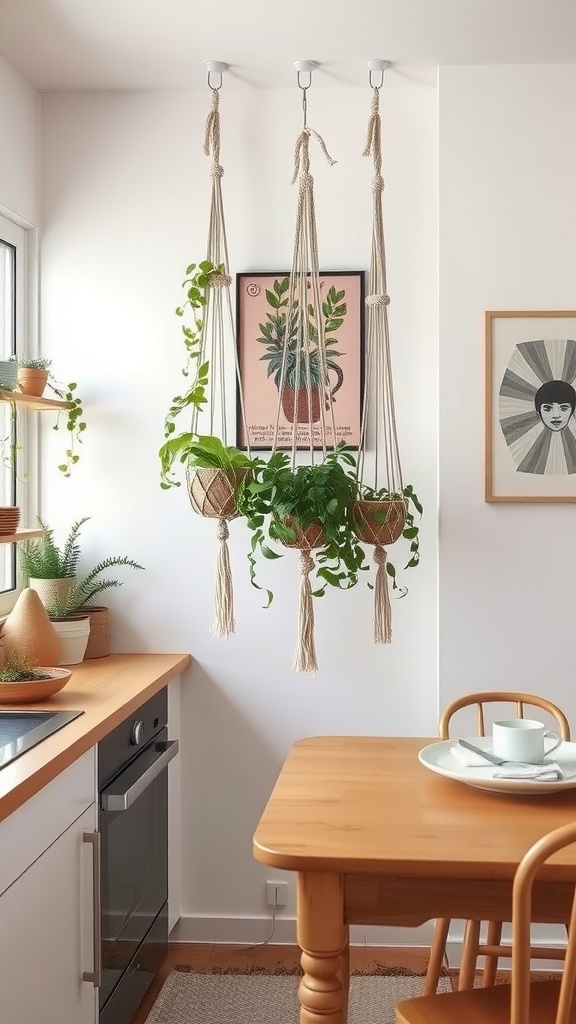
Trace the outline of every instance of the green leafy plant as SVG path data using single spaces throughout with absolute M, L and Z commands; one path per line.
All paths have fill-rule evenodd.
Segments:
M 52 360 L 44 357 L 31 357 L 24 355 L 16 356 L 16 361 L 19 368 L 33 369 L 43 371 L 49 371 Z
M 62 548 L 56 544 L 53 529 L 49 528 L 39 516 L 38 521 L 40 526 L 45 532 L 43 536 L 37 539 L 32 539 L 20 545 L 20 564 L 22 572 L 27 578 L 38 579 L 67 579 L 77 576 L 81 555 L 78 537 L 83 526 L 90 517 L 85 517 L 73 524 Z M 135 561 L 125 556 L 113 556 L 102 560 L 83 577 L 76 581 L 62 604 L 53 606 L 47 609 L 50 618 L 61 617 L 72 614 L 82 608 L 98 594 L 108 589 L 121 586 L 123 581 L 101 576 L 110 569 L 117 566 L 139 569 L 145 568 Z
M 423 507 L 411 484 L 403 487 L 402 491 L 395 492 L 385 488 L 375 489 L 363 484 L 359 487 L 359 496 L 361 500 L 380 502 L 385 502 L 405 500 L 407 508 L 405 524 L 401 535 L 410 542 L 410 557 L 404 568 L 406 569 L 418 566 L 420 561 L 420 554 L 419 519 L 423 513 Z M 403 597 L 407 591 L 405 587 L 399 588 L 397 581 L 397 572 L 395 566 L 388 558 L 386 564 L 387 573 L 391 577 L 393 589 L 401 589 Z M 386 523 L 387 513 L 385 509 L 375 509 L 371 515 L 376 523 Z
M 23 654 L 14 651 L 6 656 L 4 664 L 0 674 L 0 682 L 5 683 L 37 680 L 50 679 L 51 677 L 49 673 L 44 673 L 33 669 L 28 658 Z
M 176 315 L 184 319 L 182 326 L 186 355 L 186 361 L 181 374 L 186 378 L 191 378 L 189 386 L 183 394 L 174 397 L 166 415 L 164 425 L 164 441 L 159 451 L 161 466 L 161 487 L 165 489 L 182 484 L 174 472 L 180 466 L 191 466 L 199 468 L 218 468 L 230 473 L 251 468 L 254 462 L 235 447 L 225 445 L 217 436 L 196 434 L 190 430 L 176 433 L 176 418 L 184 410 L 201 412 L 207 401 L 206 392 L 208 381 L 209 365 L 208 361 L 201 362 L 204 322 L 201 312 L 207 301 L 208 290 L 214 277 L 225 273 L 224 265 L 205 260 L 198 264 L 192 263 L 186 269 L 186 277 L 182 285 L 185 292 L 185 300 L 176 310 Z
M 256 340 L 267 348 L 259 360 L 267 362 L 267 377 L 273 376 L 276 387 L 280 390 L 283 362 L 286 387 L 296 390 L 308 388 L 308 371 L 310 376 L 310 387 L 328 386 L 324 371 L 318 328 L 315 322 L 315 307 L 310 303 L 308 307 L 308 337 L 306 341 L 298 337 L 298 300 L 294 300 L 290 308 L 289 291 L 289 276 L 275 280 L 272 290 L 266 289 L 267 302 L 273 311 L 266 313 L 266 322 L 258 324 L 262 334 Z M 347 312 L 344 290 L 337 291 L 333 285 L 328 291 L 322 303 L 324 359 L 327 371 L 332 370 L 336 373 L 340 382 L 343 377 L 342 371 L 336 360 L 344 354 L 336 349 L 337 340 L 333 335 L 342 325 Z
M 294 524 L 304 531 L 313 523 L 321 524 L 325 542 L 315 551 L 318 585 L 312 594 L 317 597 L 324 595 L 328 586 L 346 590 L 356 585 L 360 572 L 366 569 L 364 552 L 354 531 L 352 507 L 358 491 L 355 476 L 349 469 L 355 465 L 354 456 L 341 444 L 318 465 L 291 467 L 288 453 L 276 451 L 268 461 L 255 460 L 254 476 L 241 484 L 238 496 L 238 510 L 245 517 L 251 534 L 251 549 L 248 555 L 251 582 L 258 589 L 262 589 L 256 581 L 256 557 L 259 552 L 267 560 L 281 557 L 280 553 L 270 546 L 270 542 L 293 544 L 297 536 Z M 266 589 L 268 606 L 273 598 L 272 592 Z
M 69 477 L 73 466 L 77 464 L 80 458 L 75 445 L 82 443 L 83 435 L 87 425 L 84 419 L 84 413 L 82 402 L 77 393 L 77 383 L 73 382 L 66 384 L 62 384 L 49 375 L 48 386 L 57 398 L 68 403 L 68 410 L 59 410 L 56 424 L 52 427 L 57 432 L 61 427 L 61 420 L 65 417 L 65 428 L 69 436 L 68 446 L 65 452 L 65 461 L 57 466 L 64 476 Z

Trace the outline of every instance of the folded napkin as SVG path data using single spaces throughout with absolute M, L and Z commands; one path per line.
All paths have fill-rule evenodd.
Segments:
M 539 765 L 527 764 L 516 762 L 506 762 L 500 766 L 494 766 L 483 756 L 458 745 L 454 744 L 450 749 L 451 755 L 461 764 L 466 767 L 492 767 L 492 778 L 529 779 L 537 781 L 552 781 L 565 778 L 565 774 L 562 768 L 556 763 L 548 763 Z

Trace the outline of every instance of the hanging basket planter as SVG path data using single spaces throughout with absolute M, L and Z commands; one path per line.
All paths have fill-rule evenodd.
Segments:
M 280 536 L 278 541 L 288 548 L 304 550 L 310 550 L 323 547 L 327 542 L 326 534 L 320 522 L 314 521 L 307 526 L 304 530 L 294 517 L 287 517 L 282 523 L 295 533 L 295 538 L 292 542 Z
M 227 470 L 212 468 L 194 468 L 188 467 L 186 473 L 189 497 L 193 510 L 203 517 L 221 519 L 229 521 L 237 517 L 238 513 L 236 498 L 238 488 L 250 470 L 246 469 Z
M 352 511 L 355 531 L 360 540 L 367 544 L 385 546 L 392 544 L 401 536 L 406 522 L 407 508 L 407 502 L 403 499 L 386 501 L 382 500 L 363 500 L 359 499 L 354 504 Z

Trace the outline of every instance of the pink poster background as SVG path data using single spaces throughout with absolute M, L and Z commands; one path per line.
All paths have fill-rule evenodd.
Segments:
M 256 340 L 263 335 L 259 325 L 266 323 L 267 313 L 276 313 L 267 302 L 266 289 L 273 291 L 274 282 L 288 276 L 287 272 L 265 274 L 237 274 L 237 337 L 239 361 L 250 446 L 256 449 L 272 449 L 279 404 L 279 393 L 272 375 L 267 378 L 268 362 L 260 358 L 267 352 L 266 345 Z M 333 408 L 337 442 L 342 441 L 352 448 L 359 447 L 362 378 L 364 275 L 362 271 L 322 273 L 320 277 L 323 298 L 332 286 L 345 293 L 341 301 L 346 303 L 347 309 L 342 325 L 328 336 L 336 338 L 336 344 L 328 346 L 343 354 L 336 361 L 343 373 L 343 382 L 334 397 Z M 293 425 L 280 406 L 278 448 L 292 447 Z M 301 422 L 297 428 L 297 447 L 308 448 L 310 443 L 310 424 Z M 322 448 L 322 422 L 311 424 L 314 448 Z M 327 445 L 333 446 L 331 411 L 324 409 Z M 237 445 L 246 448 L 246 440 L 241 418 L 238 413 Z M 329 371 L 330 389 L 337 385 L 337 374 Z

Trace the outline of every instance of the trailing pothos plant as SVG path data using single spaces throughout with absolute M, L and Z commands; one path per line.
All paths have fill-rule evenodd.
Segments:
M 312 592 L 315 597 L 323 596 L 329 585 L 339 589 L 349 589 L 357 584 L 360 572 L 368 568 L 365 564 L 365 554 L 355 533 L 351 507 L 357 495 L 357 482 L 350 470 L 355 464 L 354 458 L 341 442 L 319 465 L 290 466 L 290 453 L 274 452 L 266 463 L 260 459 L 253 460 L 253 475 L 240 484 L 237 499 L 238 511 L 246 520 L 251 536 L 251 549 L 248 555 L 251 583 L 258 589 L 265 589 L 268 606 L 273 599 L 273 592 L 260 586 L 256 579 L 257 554 L 267 559 L 277 559 L 282 555 L 270 545 L 270 541 L 294 545 L 297 539 L 296 526 L 304 531 L 313 524 L 319 524 L 324 532 L 321 544 L 315 553 L 317 586 Z
M 420 517 L 423 512 L 423 507 L 412 485 L 405 485 L 401 491 L 391 491 L 385 487 L 376 489 L 364 484 L 359 484 L 359 498 L 364 501 L 368 501 L 384 503 L 404 500 L 406 504 L 406 519 L 401 535 L 410 542 L 410 557 L 404 568 L 410 568 L 418 566 L 420 559 L 419 536 L 419 523 L 416 519 L 416 514 Z M 407 588 L 399 586 L 397 580 L 397 572 L 394 564 L 387 559 L 386 570 L 392 581 L 393 590 L 400 590 L 399 596 L 405 596 Z M 376 523 L 386 523 L 387 515 L 386 508 L 376 509 L 370 514 Z
M 176 417 L 185 410 L 201 412 L 207 401 L 206 393 L 208 384 L 209 361 L 200 362 L 204 324 L 202 310 L 206 306 L 208 289 L 212 278 L 225 272 L 224 264 L 216 265 L 207 259 L 198 264 L 192 263 L 186 269 L 186 277 L 182 284 L 185 294 L 184 302 L 174 310 L 183 321 L 181 327 L 185 346 L 186 360 L 181 375 L 190 380 L 186 390 L 173 398 L 164 421 L 164 442 L 159 451 L 161 466 L 161 488 L 166 489 L 181 484 L 173 472 L 177 463 L 208 467 L 213 465 L 212 458 L 224 458 L 222 451 L 225 447 L 217 438 L 201 437 L 191 431 L 176 433 Z M 230 458 L 235 460 L 237 450 L 230 449 Z M 203 457 L 206 461 L 191 461 Z M 216 462 L 217 468 L 227 468 Z M 216 442 L 212 446 L 210 440 Z

